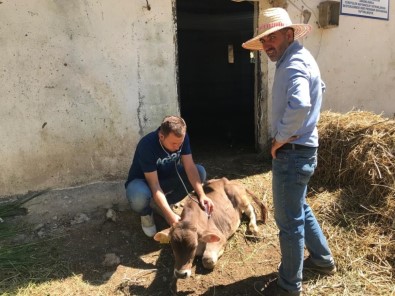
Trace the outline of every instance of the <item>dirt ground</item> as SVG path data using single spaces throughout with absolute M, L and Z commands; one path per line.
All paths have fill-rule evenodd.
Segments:
M 32 226 L 31 236 L 42 238 L 61 235 L 61 243 L 57 248 L 60 259 L 68 263 L 68 269 L 61 279 L 51 275 L 49 281 L 61 281 L 61 285 L 48 286 L 47 290 L 49 295 L 171 295 L 171 285 L 178 295 L 259 295 L 255 287 L 264 280 L 274 278 L 280 256 L 278 248 L 277 230 L 272 217 L 270 180 L 271 182 L 270 162 L 266 161 L 250 148 L 235 147 L 222 150 L 213 157 L 213 153 L 203 149 L 195 149 L 194 158 L 197 163 L 201 163 L 206 167 L 209 178 L 226 177 L 230 179 L 238 179 L 266 203 L 269 210 L 268 223 L 259 225 L 263 236 L 257 241 L 249 240 L 245 234 L 247 220 L 243 222 L 236 234 L 229 240 L 226 250 L 214 270 L 205 270 L 197 257 L 193 269 L 193 274 L 190 278 L 176 282 L 172 281 L 173 259 L 170 245 L 158 243 L 142 234 L 139 217 L 130 210 L 124 196 L 123 181 L 90 184 L 85 186 L 49 192 L 36 198 L 28 203 L 29 214 L 19 218 L 29 222 Z M 155 216 L 159 228 L 165 228 L 166 224 L 160 216 Z M 82 290 L 81 284 L 75 284 L 76 277 L 86 284 Z M 24 235 L 21 240 L 28 239 Z

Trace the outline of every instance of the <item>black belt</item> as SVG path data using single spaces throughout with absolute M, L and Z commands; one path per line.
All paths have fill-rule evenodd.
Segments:
M 292 150 L 309 149 L 314 149 L 318 147 L 313 147 L 297 144 L 287 143 L 285 144 L 279 148 L 278 149 L 278 150 L 282 149 L 287 150 Z

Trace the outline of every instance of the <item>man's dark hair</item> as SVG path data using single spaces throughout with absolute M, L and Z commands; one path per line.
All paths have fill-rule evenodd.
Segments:
M 290 27 L 286 27 L 280 30 L 283 30 L 281 31 L 287 32 L 288 30 L 292 30 L 293 34 L 293 38 L 295 33 L 295 32 L 294 28 Z
M 186 132 L 186 124 L 184 120 L 181 117 L 177 116 L 167 116 L 163 119 L 162 123 L 160 127 L 160 131 L 164 137 L 168 136 L 171 132 L 172 133 L 178 137 L 182 137 L 185 136 Z

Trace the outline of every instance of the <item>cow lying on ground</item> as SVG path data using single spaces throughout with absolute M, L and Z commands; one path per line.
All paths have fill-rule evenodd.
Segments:
M 254 196 L 242 184 L 223 178 L 222 179 L 210 180 L 204 187 L 206 194 L 214 202 L 214 210 L 210 217 L 199 205 L 195 196 L 186 199 L 180 221 L 174 224 L 169 228 L 157 233 L 154 237 L 155 240 L 163 242 L 170 241 L 175 260 L 174 274 L 176 278 L 186 278 L 190 276 L 193 262 L 195 256 L 202 256 L 202 262 L 204 267 L 208 269 L 213 269 L 224 250 L 228 238 L 234 234 L 240 225 L 242 213 L 245 213 L 249 219 L 249 230 L 253 235 L 258 236 L 259 230 L 256 223 L 256 213 L 247 195 L 251 195 L 254 199 L 261 207 L 262 221 L 266 222 L 267 210 L 265 205 Z

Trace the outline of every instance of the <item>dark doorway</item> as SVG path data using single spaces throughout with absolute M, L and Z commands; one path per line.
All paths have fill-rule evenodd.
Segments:
M 242 2 L 234 2 L 230 0 L 177 0 L 177 16 L 179 87 L 181 114 L 187 122 L 189 135 L 194 142 L 199 141 L 206 144 L 223 144 L 229 147 L 236 147 L 241 145 L 254 147 L 255 143 L 254 96 L 254 65 L 250 58 L 250 52 L 242 48 L 241 44 L 253 36 L 253 26 L 254 4 L 248 1 Z

